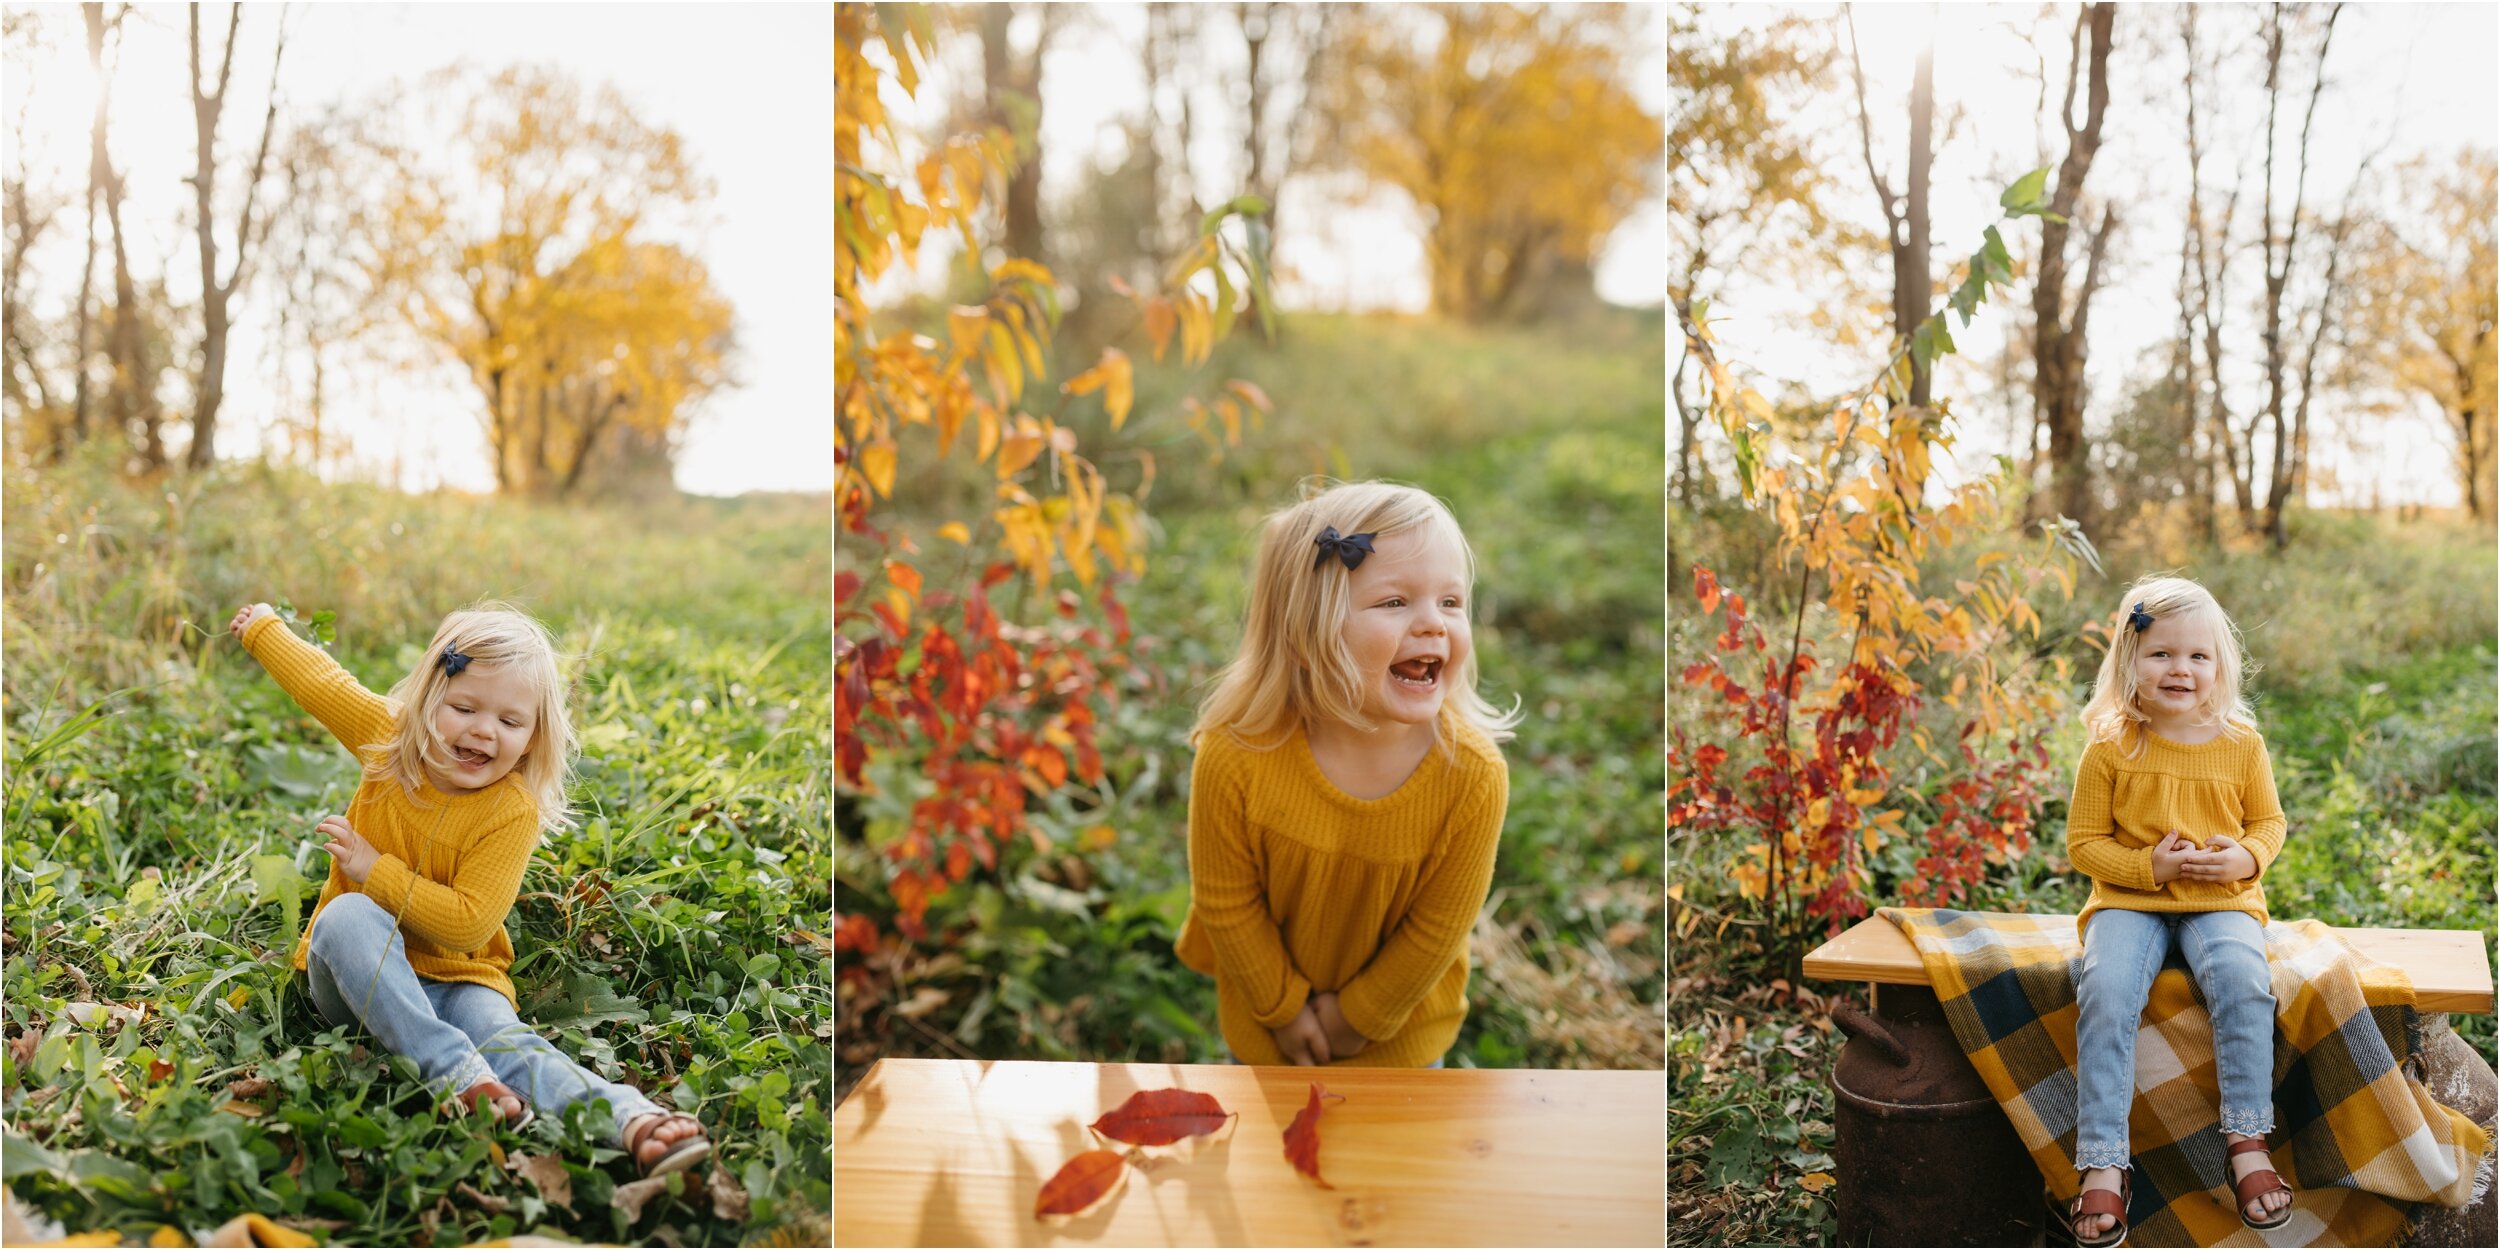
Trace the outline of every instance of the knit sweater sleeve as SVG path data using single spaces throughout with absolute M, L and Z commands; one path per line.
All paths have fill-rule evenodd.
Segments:
M 394 727 L 390 700 L 367 689 L 324 651 L 294 636 L 276 616 L 263 616 L 247 627 L 241 639 L 245 648 L 297 704 L 321 722 L 351 752 L 388 739 Z
M 405 931 L 446 950 L 464 952 L 484 950 L 502 925 L 513 904 L 539 829 L 536 804 L 517 788 L 508 791 L 511 797 L 478 816 L 459 841 L 457 865 L 450 883 L 440 883 L 421 875 L 396 855 L 382 855 L 368 876 L 361 890 L 399 920 Z
M 1240 748 L 1223 739 L 1223 730 L 1210 730 L 1194 761 L 1188 811 L 1188 851 L 1193 922 L 1207 935 L 1224 976 L 1240 987 L 1258 1025 L 1272 1030 L 1294 1020 L 1307 1002 L 1311 984 L 1294 966 L 1266 902 L 1258 851 L 1252 842 Z
M 1464 779 L 1468 790 L 1449 820 L 1446 843 L 1437 853 L 1411 909 L 1400 920 L 1368 964 L 1339 990 L 1339 1005 L 1347 1023 L 1368 1039 L 1388 1039 L 1402 1032 L 1412 1012 L 1465 950 L 1470 931 L 1488 893 L 1507 802 L 1507 773 L 1497 753 Z
M 2249 850 L 2258 868 L 2251 879 L 2261 879 L 2280 853 L 2287 833 L 2287 821 L 2280 803 L 2272 773 L 2269 752 L 2260 738 L 2254 746 L 2247 779 L 2243 791 L 2243 828 L 2239 841 Z
M 2153 890 L 2152 847 L 2128 848 L 2117 840 L 2113 814 L 2115 774 L 2111 759 L 2116 746 L 2104 740 L 2089 744 L 2078 766 L 2074 791 L 2068 808 L 2067 855 L 2074 866 L 2099 882 L 2139 890 Z

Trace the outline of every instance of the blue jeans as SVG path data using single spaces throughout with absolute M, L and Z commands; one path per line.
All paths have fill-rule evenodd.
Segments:
M 2078 986 L 2077 1059 L 2078 1102 L 2075 1165 L 2079 1169 L 2127 1166 L 2130 1156 L 2128 1117 L 2136 1086 L 2136 1046 L 2141 1017 L 2153 982 L 2174 943 L 2183 954 L 2211 1016 L 2221 1096 L 2222 1131 L 2262 1136 L 2274 1128 L 2271 1085 L 2275 1015 L 2263 930 L 2254 917 L 2242 912 L 2158 913 L 2105 908 L 2094 912 L 2086 925 Z
M 495 988 L 471 983 L 434 981 L 419 977 L 405 956 L 405 941 L 388 912 L 363 894 L 345 893 L 323 908 L 314 925 L 307 964 L 312 998 L 326 1018 L 342 1026 L 361 1022 L 386 1049 L 414 1060 L 429 1089 L 444 1099 L 489 1078 L 503 1083 L 535 1108 L 556 1116 L 573 1102 L 604 1097 L 612 1110 L 617 1139 L 632 1118 L 662 1110 L 638 1090 L 604 1080 L 566 1057 L 551 1043 L 520 1023 L 510 1002 Z

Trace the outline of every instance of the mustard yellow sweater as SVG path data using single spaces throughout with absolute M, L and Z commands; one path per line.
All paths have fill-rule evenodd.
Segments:
M 2268 919 L 2261 877 L 2282 849 L 2286 828 L 2263 739 L 2253 732 L 2186 746 L 2143 731 L 2141 751 L 2129 759 L 2116 741 L 2090 743 L 2079 765 L 2068 820 L 2067 847 L 2071 863 L 2094 879 L 2094 889 L 2078 920 L 2078 933 L 2094 912 L 2105 907 L 2148 912 L 2244 911 L 2264 925 Z M 2238 882 L 2222 883 L 2175 878 L 2158 886 L 2153 882 L 2152 849 L 2173 829 L 2200 843 L 2218 834 L 2233 837 L 2248 849 L 2257 864 L 2256 875 Z
M 1441 1057 L 1454 1041 L 1466 1011 L 1468 936 L 1488 890 L 1507 799 L 1507 770 L 1497 746 L 1479 730 L 1446 716 L 1439 726 L 1455 751 L 1435 747 L 1400 788 L 1376 800 L 1355 800 L 1322 775 L 1299 728 L 1271 750 L 1256 750 L 1220 730 L 1200 739 L 1188 808 L 1191 910 L 1176 947 L 1182 963 L 1217 980 L 1220 1031 L 1241 1062 L 1268 1066 L 1287 1063 L 1268 1031 L 1295 1019 L 1313 992 L 1335 991 L 1347 1023 L 1372 1042 L 1346 1065 L 1422 1067 Z
M 382 853 L 361 886 L 334 863 L 292 964 L 305 971 L 311 933 L 329 902 L 347 892 L 363 893 L 399 920 L 409 963 L 424 979 L 490 985 L 518 1004 L 508 975 L 515 953 L 503 925 L 540 830 L 537 803 L 514 771 L 483 789 L 455 796 L 423 784 L 413 798 L 397 781 L 366 775 L 345 813 L 348 824 Z M 397 705 L 365 688 L 324 652 L 292 635 L 271 616 L 247 627 L 242 643 L 289 695 L 363 761 L 366 748 L 385 741 L 392 732 Z

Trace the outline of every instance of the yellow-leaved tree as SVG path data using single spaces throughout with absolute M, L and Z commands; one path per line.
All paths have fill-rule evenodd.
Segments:
M 551 68 L 515 67 L 491 75 L 460 67 L 427 77 L 404 98 L 385 94 L 355 119 L 356 147 L 379 161 L 356 215 L 357 242 L 349 249 L 373 300 L 464 366 L 475 386 L 500 489 L 543 496 L 571 495 L 603 464 L 621 467 L 664 450 L 696 401 L 725 380 L 734 314 L 698 259 L 658 237 L 667 227 L 687 225 L 710 191 L 678 134 L 639 120 L 613 88 L 590 91 Z
M 1141 506 L 1154 474 L 1147 448 L 1125 450 L 1138 476 L 1114 483 L 1063 420 L 1072 405 L 1099 403 L 1113 435 L 1131 423 L 1136 384 L 1129 354 L 1113 346 L 1054 388 L 1050 350 L 1062 300 L 1058 279 L 1029 258 L 981 260 L 999 196 L 1019 158 L 1010 134 L 996 126 L 945 136 L 915 154 L 884 105 L 885 85 L 916 93 L 935 38 L 925 8 L 845 4 L 836 7 L 836 629 L 836 786 L 841 809 L 880 854 L 880 880 L 838 873 L 836 950 L 862 954 L 841 969 L 847 984 L 876 978 L 875 952 L 894 950 L 882 920 L 908 941 L 930 940 L 929 907 L 978 865 L 991 871 L 1018 840 L 1044 845 L 1028 805 L 1064 790 L 1071 804 L 1096 802 L 1104 765 L 1094 740 L 1131 642 L 1116 584 L 1144 572 L 1147 534 Z M 1196 244 L 1151 292 L 1121 286 L 1158 361 L 1177 337 L 1183 364 L 1202 365 L 1251 292 L 1265 309 L 1266 264 L 1251 230 L 1226 225 L 1265 207 L 1245 197 L 1206 216 Z M 876 306 L 871 293 L 878 276 L 911 265 L 948 238 L 988 281 L 985 296 L 914 324 Z M 1173 406 L 1221 451 L 1268 402 L 1256 387 L 1234 380 Z M 905 487 L 950 473 L 977 483 L 979 505 L 961 512 Z M 1042 607 L 1041 621 L 1018 621 L 990 592 L 1021 579 L 1014 603 Z
M 1434 308 L 1470 320 L 1520 312 L 1540 283 L 1566 268 L 1586 269 L 1610 232 L 1650 191 L 1663 147 L 1663 120 L 1644 109 L 1629 83 L 1641 60 L 1634 34 L 1647 15 L 1636 6 L 1440 5 L 1362 7 L 1349 13 L 1330 52 L 1341 69 L 1313 89 L 1336 142 L 1323 147 L 1319 160 L 1352 167 L 1408 195 L 1424 215 Z

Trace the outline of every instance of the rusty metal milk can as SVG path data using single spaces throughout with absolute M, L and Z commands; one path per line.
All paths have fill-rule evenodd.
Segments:
M 1836 1062 L 1831 1082 L 1837 1097 L 1835 1158 L 1839 1243 L 1848 1246 L 2020 1246 L 2034 1244 L 2045 1222 L 2040 1173 L 2013 1128 L 1955 1040 L 1931 989 L 1888 984 L 1876 986 L 1878 1018 L 1843 1003 L 1833 1006 L 1832 1017 L 1851 1037 Z

